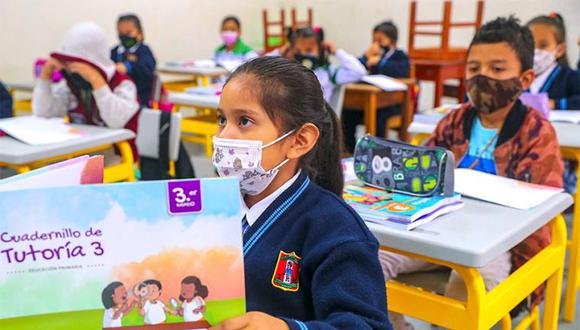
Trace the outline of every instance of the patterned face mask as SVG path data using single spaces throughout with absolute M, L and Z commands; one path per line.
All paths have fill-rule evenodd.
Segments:
M 467 94 L 471 103 L 479 113 L 487 114 L 492 113 L 506 106 L 515 101 L 519 97 L 523 90 L 522 85 L 518 77 L 502 80 L 495 79 L 482 75 L 476 75 L 466 81 Z
M 262 150 L 275 144 L 292 134 L 293 130 L 266 145 L 262 145 L 262 141 L 252 140 L 226 139 L 215 137 L 213 139 L 213 156 L 212 161 L 214 166 L 217 170 L 220 177 L 234 176 L 239 178 L 240 182 L 240 186 L 242 194 L 257 195 L 264 191 L 271 183 L 277 174 L 280 168 L 290 160 L 288 158 L 270 170 L 264 170 L 261 165 L 262 157 Z

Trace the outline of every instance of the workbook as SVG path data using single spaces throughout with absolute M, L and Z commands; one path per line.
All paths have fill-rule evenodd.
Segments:
M 386 91 L 407 91 L 407 85 L 393 78 L 389 77 L 385 75 L 367 75 L 360 80 L 367 83 L 378 87 Z
M 67 124 L 63 118 L 44 118 L 33 116 L 23 116 L 4 119 L 0 119 L 0 130 L 16 139 L 33 146 L 52 144 L 80 138 L 85 135 L 80 131 Z
M 245 310 L 244 270 L 243 266 L 239 187 L 237 179 L 218 179 L 184 180 L 92 185 L 0 192 L 0 325 L 0 329 L 37 329 L 50 330 L 127 328 L 132 329 L 205 329 L 225 319 L 243 314 Z
M 409 195 L 397 193 L 389 193 L 384 190 L 366 186 L 361 181 L 354 181 L 346 184 L 344 189 L 343 198 L 364 220 L 387 226 L 406 230 L 410 230 L 429 222 L 442 215 L 458 209 L 462 207 L 463 203 L 459 194 L 455 194 L 450 197 L 437 196 L 429 197 L 417 197 Z

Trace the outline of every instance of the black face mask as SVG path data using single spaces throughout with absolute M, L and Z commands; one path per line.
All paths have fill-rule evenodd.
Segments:
M 92 91 L 92 85 L 79 74 L 77 73 L 71 73 L 65 70 L 62 70 L 61 73 L 65 79 L 80 90 L 88 91 Z
M 381 46 L 382 50 L 383 50 L 383 54 L 387 54 L 390 50 L 391 48 L 388 46 Z
M 311 70 L 315 70 L 319 67 L 323 65 L 320 64 L 319 58 L 318 56 L 310 55 L 312 54 L 304 55 L 299 53 L 295 53 L 295 60 Z
M 136 45 L 138 42 L 136 37 L 132 37 L 127 35 L 120 34 L 119 37 L 119 38 L 121 45 L 127 49 L 128 49 Z

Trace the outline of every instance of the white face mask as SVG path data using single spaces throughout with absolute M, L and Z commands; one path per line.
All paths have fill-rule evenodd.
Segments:
M 551 65 L 556 62 L 556 57 L 553 51 L 549 51 L 540 49 L 534 49 L 534 60 L 533 69 L 536 75 L 540 75 L 550 68 Z
M 264 191 L 271 183 L 277 174 L 280 168 L 290 160 L 288 158 L 270 170 L 264 170 L 261 165 L 262 157 L 262 150 L 275 144 L 292 134 L 294 129 L 268 144 L 263 146 L 261 141 L 253 140 L 226 139 L 215 137 L 213 139 L 213 156 L 212 161 L 214 166 L 217 170 L 220 177 L 234 176 L 239 178 L 240 182 L 240 186 L 242 194 L 257 195 Z

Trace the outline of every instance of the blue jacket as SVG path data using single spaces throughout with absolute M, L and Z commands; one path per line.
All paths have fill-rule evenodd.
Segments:
M 144 44 L 139 44 L 139 45 L 131 48 L 123 52 L 119 52 L 119 46 L 114 47 L 111 51 L 110 58 L 116 63 L 123 62 L 128 70 L 127 74 L 132 78 L 136 85 L 140 104 L 143 106 L 148 106 L 150 100 L 153 92 L 154 74 L 156 66 L 156 61 L 152 52 L 148 46 Z M 128 54 L 132 54 L 136 56 L 137 60 L 133 62 L 128 60 Z
M 579 72 L 568 67 L 559 66 L 558 64 L 552 72 L 540 90 L 540 92 L 547 92 L 550 99 L 555 100 L 555 109 L 570 110 L 580 110 L 580 74 Z
M 7 89 L 0 81 L 0 118 L 5 118 L 12 117 L 13 111 L 13 107 L 12 98 Z
M 264 312 L 286 320 L 292 330 L 317 329 L 392 329 L 388 320 L 384 277 L 378 259 L 378 243 L 359 216 L 338 197 L 314 184 L 303 172 L 296 181 L 276 199 L 244 234 L 244 254 L 247 310 Z
M 394 53 L 388 58 L 386 52 L 380 62 L 376 66 L 367 67 L 367 57 L 363 55 L 359 57 L 359 61 L 366 67 L 370 74 L 380 74 L 388 76 L 394 78 L 406 78 L 410 77 L 410 62 L 408 57 L 402 50 L 396 49 Z

